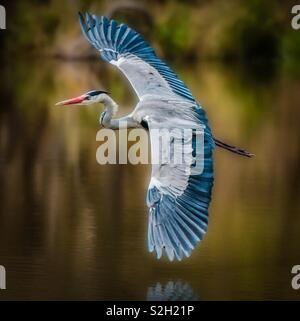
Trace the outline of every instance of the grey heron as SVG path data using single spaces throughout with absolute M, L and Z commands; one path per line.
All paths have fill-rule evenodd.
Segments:
M 87 13 L 84 17 L 80 14 L 80 22 L 83 33 L 86 38 L 99 52 L 102 59 L 114 65 L 124 74 L 131 84 L 139 100 L 132 113 L 124 117 L 117 119 L 113 118 L 118 109 L 118 105 L 107 92 L 99 90 L 90 91 L 78 97 L 60 102 L 56 105 L 88 105 L 99 103 L 104 104 L 104 111 L 99 118 L 102 126 L 112 129 L 144 127 L 149 130 L 151 144 L 153 144 L 151 129 L 158 128 L 188 128 L 195 129 L 204 127 L 203 171 L 195 176 L 190 173 L 194 162 L 176 165 L 166 164 L 152 165 L 152 172 L 147 194 L 147 204 L 149 208 L 148 229 L 148 247 L 150 252 L 156 251 L 157 258 L 161 258 L 164 252 L 171 261 L 175 259 L 180 260 L 191 255 L 192 251 L 207 231 L 208 219 L 208 213 L 214 177 L 213 170 L 213 150 L 216 145 L 243 156 L 251 157 L 250 153 L 222 142 L 214 138 L 211 132 L 205 112 L 192 95 L 190 91 L 166 63 L 159 59 L 153 49 L 143 38 L 140 34 L 125 24 L 119 24 L 114 20 L 110 20 L 104 16 L 99 17 Z M 193 145 L 189 152 L 192 159 L 197 149 L 193 136 Z M 170 142 L 175 144 L 176 139 Z

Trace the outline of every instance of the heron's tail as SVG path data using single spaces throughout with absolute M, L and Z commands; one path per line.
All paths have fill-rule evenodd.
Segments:
M 238 154 L 247 157 L 251 158 L 251 157 L 255 155 L 245 150 L 237 148 L 237 147 L 230 145 L 227 144 L 215 138 L 214 137 L 214 141 L 216 145 L 216 146 L 220 147 L 236 154 Z

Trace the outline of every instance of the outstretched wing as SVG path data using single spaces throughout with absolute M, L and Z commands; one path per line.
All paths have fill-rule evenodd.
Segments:
M 148 123 L 150 131 L 152 159 L 152 174 L 147 196 L 147 204 L 149 208 L 148 237 L 148 247 L 150 252 L 156 251 L 158 259 L 165 251 L 170 261 L 176 258 L 180 261 L 184 256 L 189 257 L 192 251 L 207 231 L 208 219 L 208 209 L 211 198 L 211 194 L 213 183 L 213 168 L 211 136 L 205 127 L 201 134 L 202 140 L 197 139 L 197 135 L 193 134 L 190 143 L 188 139 L 183 144 L 182 137 L 176 135 L 170 140 L 171 162 L 163 162 L 157 163 L 153 158 L 162 160 L 163 158 L 159 156 L 165 153 L 166 147 L 157 146 L 157 139 L 153 136 L 156 131 L 152 130 L 163 125 L 157 123 L 153 123 L 150 116 Z M 184 144 L 182 150 L 185 154 L 185 161 L 181 163 L 176 164 L 172 158 L 172 151 Z M 195 170 L 195 159 L 201 162 L 200 171 Z
M 189 90 L 185 85 L 169 67 L 161 60 L 156 55 L 154 51 L 148 43 L 144 40 L 142 36 L 125 24 L 119 24 L 114 20 L 110 20 L 103 16 L 99 17 L 87 13 L 84 18 L 80 13 L 80 23 L 84 34 L 86 38 L 100 53 L 103 59 L 118 67 L 129 80 L 139 99 L 141 100 L 143 96 L 150 94 L 165 96 L 178 95 L 185 99 L 195 102 L 194 98 Z

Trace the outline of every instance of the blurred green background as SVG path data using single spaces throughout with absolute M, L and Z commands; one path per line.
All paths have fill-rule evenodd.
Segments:
M 300 106 L 300 32 L 291 28 L 291 11 L 294 1 L 223 0 L 199 1 L 145 1 L 22 0 L 14 2 L 1 0 L 7 11 L 7 30 L 0 32 L 1 57 L 0 102 L 0 262 L 7 269 L 7 290 L 0 292 L 0 299 L 142 299 L 164 298 L 166 288 L 173 293 L 183 291 L 183 297 L 207 300 L 246 299 L 300 299 L 300 293 L 291 288 L 291 266 L 300 264 L 299 169 L 300 155 L 299 134 Z M 129 84 L 113 67 L 101 61 L 96 51 L 90 48 L 80 31 L 77 12 L 85 10 L 114 17 L 119 21 L 125 21 L 140 32 L 186 83 L 206 110 L 215 136 L 252 152 L 256 155 L 251 161 L 218 149 L 215 153 L 215 181 L 208 234 L 189 259 L 179 263 L 160 261 L 146 251 L 147 214 L 145 198 L 151 170 L 149 166 L 117 165 L 100 166 L 96 162 L 98 119 L 102 107 L 82 108 L 55 108 L 55 102 L 94 89 L 107 89 L 120 105 L 119 115 L 129 113 L 137 103 Z

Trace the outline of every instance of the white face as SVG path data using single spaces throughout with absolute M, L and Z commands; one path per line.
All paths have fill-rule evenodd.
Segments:
M 87 96 L 81 104 L 82 105 L 91 105 L 96 103 L 100 103 L 104 101 L 106 94 L 100 93 L 102 94 L 96 95 L 92 95 L 94 96 L 88 95 Z
M 100 92 L 98 95 L 98 92 L 93 91 L 77 97 L 63 101 L 60 102 L 56 104 L 57 106 L 72 105 L 91 105 L 96 103 L 100 103 L 104 102 L 107 95 L 106 93 Z

